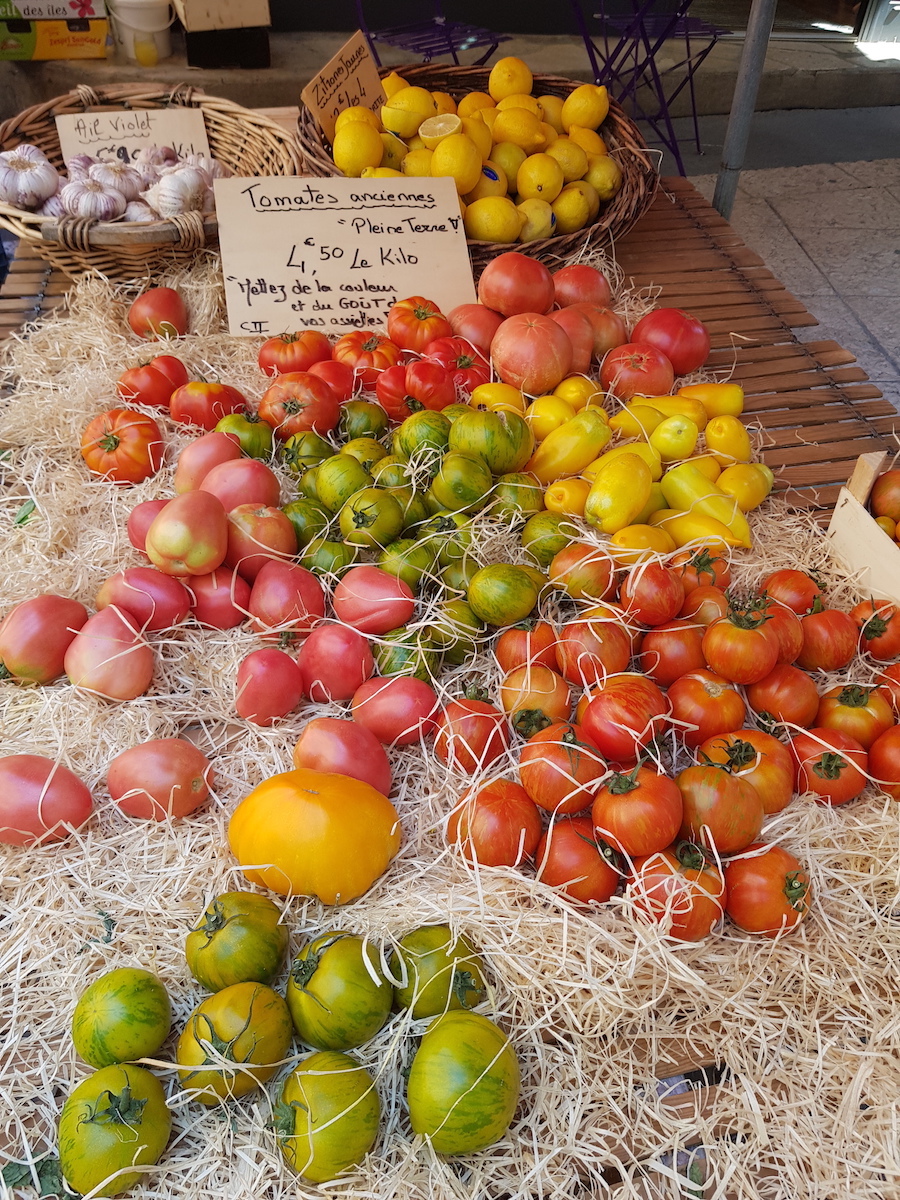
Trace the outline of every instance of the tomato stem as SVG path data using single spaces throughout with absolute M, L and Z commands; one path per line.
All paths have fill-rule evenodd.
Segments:
M 840 705 L 850 708 L 864 708 L 868 703 L 871 694 L 875 689 L 872 687 L 867 688 L 860 685 L 849 685 L 837 695 L 837 700 Z
M 111 453 L 115 451 L 120 442 L 119 436 L 109 432 L 101 437 L 98 441 L 99 448 L 105 453 Z
M 813 765 L 813 772 L 822 779 L 831 780 L 839 780 L 842 771 L 851 764 L 837 752 L 828 751 Z
M 803 877 L 801 871 L 789 872 L 785 877 L 784 895 L 793 909 L 797 911 L 804 911 L 807 905 L 803 902 L 809 890 L 809 881 Z
M 126 1085 L 119 1094 L 108 1090 L 101 1093 L 93 1107 L 89 1106 L 89 1115 L 82 1119 L 84 1124 L 93 1123 L 101 1125 L 123 1125 L 132 1127 L 140 1122 L 142 1112 L 147 1102 L 147 1099 L 139 1099 L 133 1096 L 130 1087 Z

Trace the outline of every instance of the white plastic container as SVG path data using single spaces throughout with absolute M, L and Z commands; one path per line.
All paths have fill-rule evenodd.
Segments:
M 172 52 L 170 30 L 175 18 L 174 10 L 168 0 L 109 0 L 109 9 L 117 49 L 130 59 L 148 67 L 154 66 L 157 62 L 170 56 Z

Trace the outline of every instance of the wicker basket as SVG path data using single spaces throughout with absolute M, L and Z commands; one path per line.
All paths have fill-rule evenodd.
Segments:
M 39 147 L 59 170 L 64 167 L 54 118 L 64 114 L 78 114 L 98 109 L 159 109 L 178 104 L 202 110 L 212 154 L 237 175 L 300 175 L 302 159 L 294 136 L 269 118 L 187 86 L 170 89 L 138 84 L 92 89 L 83 85 L 63 96 L 32 107 L 0 125 L 0 150 L 9 150 L 26 141 Z M 191 259 L 201 248 L 218 245 L 218 226 L 214 215 L 194 213 L 155 223 L 95 222 L 83 219 L 42 217 L 0 202 L 0 225 L 28 243 L 38 254 L 73 278 L 90 269 L 114 279 L 145 275 Z
M 623 183 L 618 194 L 602 208 L 597 223 L 573 233 L 519 244 L 514 248 L 552 265 L 586 247 L 607 245 L 629 230 L 652 203 L 659 179 L 644 141 L 635 124 L 611 97 L 609 113 L 600 130 L 609 150 L 622 169 Z M 486 91 L 490 72 L 486 67 L 436 67 L 430 66 L 403 68 L 403 76 L 409 83 L 434 91 L 448 91 L 456 100 L 471 90 Z M 318 176 L 341 175 L 331 158 L 331 149 L 311 111 L 301 105 L 299 123 L 299 138 L 305 173 Z M 513 247 L 507 244 L 468 240 L 468 246 L 476 280 L 491 258 Z M 567 97 L 580 83 L 553 75 L 534 75 L 535 93 Z M 386 76 L 392 68 L 384 68 L 381 73 Z

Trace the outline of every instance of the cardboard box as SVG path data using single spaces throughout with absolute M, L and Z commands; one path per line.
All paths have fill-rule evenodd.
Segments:
M 107 57 L 108 20 L 16 20 L 0 21 L 0 61 L 38 61 L 72 59 L 99 59 Z
M 107 16 L 106 0 L 0 0 L 0 20 L 96 20 Z
M 851 575 L 858 581 L 861 592 L 876 599 L 888 599 L 900 605 L 900 547 L 876 523 L 866 505 L 876 478 L 889 467 L 887 451 L 860 455 L 846 487 L 841 488 L 827 532 L 834 553 L 846 566 Z
M 269 27 L 271 20 L 268 0 L 173 0 L 176 13 L 186 31 L 193 32 L 254 27 Z

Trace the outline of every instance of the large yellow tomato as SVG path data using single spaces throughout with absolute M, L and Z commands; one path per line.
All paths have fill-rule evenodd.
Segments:
M 237 807 L 228 825 L 228 841 L 248 880 L 263 885 L 280 894 L 314 895 L 327 904 L 344 904 L 364 894 L 390 863 L 400 846 L 401 830 L 398 814 L 390 801 L 372 786 L 352 778 L 303 768 L 272 776 L 254 789 Z

